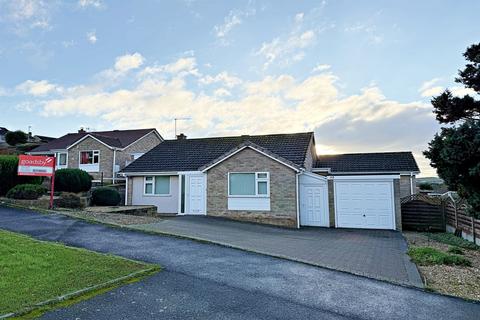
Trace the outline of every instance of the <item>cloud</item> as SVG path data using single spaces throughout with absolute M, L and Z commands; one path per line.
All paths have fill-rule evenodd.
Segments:
M 344 28 L 345 33 L 356 34 L 362 33 L 366 35 L 369 42 L 374 44 L 378 44 L 383 42 L 384 38 L 384 36 L 378 32 L 377 27 L 376 25 L 371 22 L 368 22 L 364 23 L 360 23 L 349 25 Z
M 326 64 L 316 64 L 318 65 L 314 67 L 311 72 L 314 73 L 318 72 L 322 72 L 330 69 L 331 67 L 330 65 Z
M 101 0 L 79 0 L 78 2 L 78 6 L 81 8 L 87 8 L 91 7 L 97 9 L 101 9 L 106 7 L 105 3 Z
M 91 31 L 86 34 L 86 35 L 88 42 L 92 43 L 90 44 L 95 44 L 97 41 L 98 40 L 96 35 L 96 31 L 94 30 Z
M 140 54 L 139 53 L 136 53 L 132 54 L 127 54 L 116 58 L 116 61 L 114 66 L 115 70 L 119 71 L 120 72 L 126 72 L 130 70 L 138 68 L 142 65 L 144 61 L 144 57 Z
M 227 16 L 224 19 L 223 23 L 218 25 L 214 25 L 214 33 L 216 37 L 221 45 L 228 45 L 230 42 L 227 37 L 233 28 L 243 23 L 244 18 L 256 15 L 256 10 L 252 6 L 250 2 L 245 10 L 231 10 Z
M 418 91 L 419 91 L 422 97 L 431 97 L 439 95 L 447 89 L 449 89 L 454 96 L 462 97 L 466 95 L 475 96 L 476 92 L 472 89 L 459 86 L 454 86 L 449 88 L 446 86 L 440 85 L 436 85 L 444 79 L 441 78 L 434 78 L 424 82 L 421 86 Z
M 199 79 L 199 83 L 207 85 L 215 83 L 221 83 L 228 87 L 228 88 L 232 88 L 242 83 L 241 79 L 237 77 L 229 75 L 226 71 L 224 71 L 214 76 L 208 75 Z
M 27 94 L 35 96 L 44 96 L 58 89 L 57 85 L 49 83 L 48 81 L 44 80 L 38 81 L 28 80 L 16 86 L 16 90 L 24 94 Z
M 51 14 L 57 3 L 53 1 L 33 0 L 17 0 L 15 1 L 0 1 L 0 21 L 4 21 L 10 24 L 15 33 L 20 34 L 26 33 L 30 29 L 50 29 Z
M 232 76 L 226 72 L 208 76 L 201 75 L 194 57 L 187 57 L 162 65 L 155 64 L 129 69 L 133 77 L 122 78 L 130 84 L 107 88 L 99 87 L 91 91 L 89 83 L 63 89 L 56 97 L 37 99 L 44 117 L 59 117 L 81 115 L 97 119 L 101 123 L 117 128 L 155 127 L 166 133 L 172 125 L 171 118 L 191 115 L 192 120 L 184 125 L 190 137 L 229 134 L 258 134 L 315 130 L 317 143 L 321 146 L 320 150 L 340 152 L 359 152 L 413 150 L 426 173 L 433 173 L 420 154 L 438 128 L 429 104 L 415 101 L 404 103 L 388 99 L 378 86 L 372 85 L 352 95 L 346 95 L 338 84 L 339 78 L 331 73 L 315 73 L 301 79 L 288 74 L 264 77 L 255 82 L 235 77 L 233 83 L 228 81 Z M 200 90 L 207 83 L 222 85 L 211 92 Z M 236 89 L 233 93 L 228 88 L 227 83 Z

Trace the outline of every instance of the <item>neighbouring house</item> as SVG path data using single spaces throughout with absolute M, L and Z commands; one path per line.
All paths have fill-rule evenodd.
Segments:
M 105 131 L 87 132 L 81 129 L 76 133 L 70 133 L 39 146 L 28 153 L 32 155 L 46 155 L 55 156 L 57 161 L 56 165 L 57 169 L 64 168 L 78 168 L 86 171 L 92 175 L 95 180 L 108 180 L 114 182 L 119 179 L 118 172 L 131 162 L 156 146 L 164 140 L 156 129 L 150 129 L 121 130 Z
M 188 139 L 182 134 L 175 140 L 166 140 L 120 171 L 127 178 L 126 195 L 126 205 L 156 205 L 159 213 L 172 213 L 180 215 L 205 215 L 291 227 L 312 226 L 401 230 L 400 198 L 414 192 L 415 176 L 420 172 L 411 152 L 370 153 L 318 156 L 315 149 L 315 140 L 313 132 L 300 133 Z

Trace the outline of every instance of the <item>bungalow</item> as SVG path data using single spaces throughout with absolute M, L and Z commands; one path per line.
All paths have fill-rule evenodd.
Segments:
M 172 213 L 180 215 L 206 215 L 289 227 L 314 226 L 401 230 L 400 197 L 414 193 L 414 176 L 420 172 L 411 152 L 372 153 L 317 156 L 313 131 L 303 133 L 187 139 L 182 133 L 176 140 L 166 140 L 120 171 L 127 178 L 126 205 L 156 205 L 159 213 Z
M 118 178 L 118 172 L 131 162 L 150 150 L 163 141 L 163 139 L 156 129 L 115 130 L 111 131 L 104 131 L 88 132 L 81 129 L 76 133 L 69 133 L 59 138 L 37 147 L 28 153 L 32 155 L 47 155 L 56 156 L 56 168 L 78 168 L 88 172 L 97 180 L 101 179 L 114 181 Z

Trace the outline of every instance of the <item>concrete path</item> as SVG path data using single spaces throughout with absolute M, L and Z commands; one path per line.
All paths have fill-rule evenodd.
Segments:
M 407 254 L 407 244 L 401 232 L 377 230 L 341 229 L 319 228 L 303 228 L 299 230 L 293 230 L 202 216 L 181 216 L 164 220 L 154 223 L 134 226 L 135 228 L 209 241 L 233 247 L 307 263 L 377 279 L 418 287 L 424 287 L 415 263 L 411 262 Z
M 39 239 L 62 242 L 69 245 L 115 254 L 134 259 L 161 264 L 165 270 L 142 281 L 124 286 L 66 308 L 55 310 L 44 315 L 42 319 L 247 319 L 463 319 L 478 319 L 480 305 L 462 300 L 429 293 L 384 282 L 289 261 L 199 242 L 118 229 L 99 224 L 92 224 L 60 215 L 43 215 L 29 211 L 0 207 L 0 228 L 27 234 Z

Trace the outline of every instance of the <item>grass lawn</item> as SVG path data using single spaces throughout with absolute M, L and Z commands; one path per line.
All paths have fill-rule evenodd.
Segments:
M 86 250 L 69 247 L 56 243 L 39 241 L 23 235 L 0 230 L 0 315 L 12 312 L 17 312 L 41 302 L 88 287 L 101 284 L 114 279 L 136 272 L 152 268 L 154 266 L 109 255 L 100 254 Z

